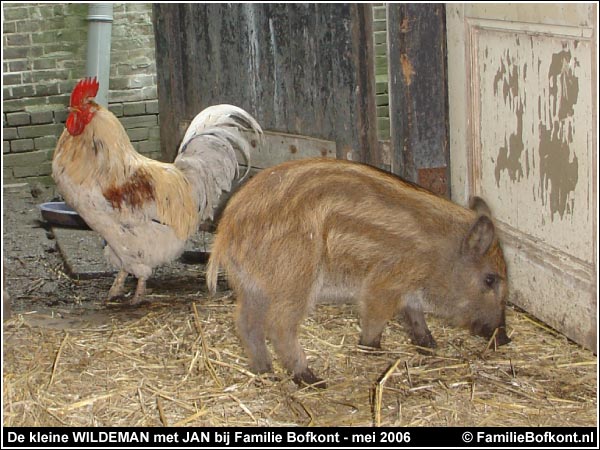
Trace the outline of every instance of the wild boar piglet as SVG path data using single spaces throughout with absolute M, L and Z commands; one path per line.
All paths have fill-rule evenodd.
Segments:
M 271 372 L 272 366 L 265 339 L 270 340 L 284 367 L 292 373 L 297 383 L 325 385 L 308 367 L 305 354 L 298 340 L 299 326 L 318 300 L 354 300 L 359 306 L 362 345 L 379 349 L 384 325 L 397 314 L 403 317 L 413 343 L 421 347 L 433 348 L 436 344 L 426 322 L 424 312 L 429 311 L 488 339 L 495 335 L 496 345 L 510 342 L 505 330 L 505 305 L 507 297 L 507 274 L 505 262 L 488 206 L 482 199 L 475 197 L 467 209 L 390 174 L 365 165 L 341 160 L 312 159 L 285 163 L 266 169 L 253 178 L 232 197 L 220 219 L 208 269 L 207 279 L 210 291 L 215 292 L 218 268 L 223 268 L 237 298 L 236 325 L 252 369 L 255 373 Z

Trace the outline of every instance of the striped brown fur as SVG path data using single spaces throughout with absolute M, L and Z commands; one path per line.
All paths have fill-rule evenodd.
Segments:
M 469 328 L 475 333 L 490 338 L 495 332 L 497 344 L 507 343 L 504 315 L 507 278 L 506 267 L 488 208 L 481 199 L 476 202 L 474 210 L 464 208 L 389 174 L 364 165 L 345 161 L 316 159 L 285 163 L 262 171 L 233 196 L 221 217 L 207 273 L 209 288 L 215 291 L 218 267 L 224 268 L 238 301 L 236 316 L 237 328 L 254 371 L 261 372 L 271 371 L 271 360 L 264 341 L 270 339 L 283 364 L 299 382 L 321 383 L 308 366 L 305 355 L 298 341 L 299 326 L 314 303 L 323 298 L 351 300 L 358 302 L 362 326 L 361 345 L 379 347 L 384 325 L 398 313 L 403 317 L 413 342 L 420 347 L 435 347 L 435 342 L 426 324 L 424 311 L 429 310 L 445 318 L 452 324 Z

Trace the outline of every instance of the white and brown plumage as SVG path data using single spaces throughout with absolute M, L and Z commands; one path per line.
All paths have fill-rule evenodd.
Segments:
M 124 128 L 113 114 L 93 101 L 99 85 L 95 79 L 86 79 L 79 82 L 72 94 L 69 116 L 53 157 L 53 177 L 62 196 L 107 243 L 105 250 L 108 261 L 120 270 L 109 292 L 109 299 L 122 295 L 126 276 L 132 273 L 138 280 L 136 291 L 130 302 L 136 304 L 144 298 L 146 281 L 155 267 L 172 261 L 182 253 L 186 241 L 197 229 L 199 222 L 212 218 L 222 191 L 229 191 L 238 171 L 236 149 L 249 161 L 250 144 L 241 132 L 246 129 L 258 135 L 263 134 L 259 125 L 245 110 L 229 105 L 218 105 L 204 109 L 192 122 L 186 133 L 173 164 L 155 161 L 137 153 L 131 144 Z

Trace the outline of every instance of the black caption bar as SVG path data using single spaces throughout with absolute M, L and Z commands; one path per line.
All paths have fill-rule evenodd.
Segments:
M 369 428 L 365 427 L 347 428 L 141 428 L 11 428 L 3 427 L 2 448 L 84 448 L 105 447 L 109 444 L 121 447 L 201 447 L 205 448 L 286 447 L 392 447 L 400 448 L 423 447 L 445 448 L 450 447 L 509 447 L 597 448 L 597 428 L 420 428 Z

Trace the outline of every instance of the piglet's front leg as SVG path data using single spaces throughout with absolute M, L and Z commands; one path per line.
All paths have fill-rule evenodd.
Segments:
M 359 345 L 373 349 L 380 349 L 382 333 L 388 321 L 392 319 L 396 313 L 398 305 L 397 300 L 397 296 L 395 292 L 391 292 L 385 289 L 377 289 L 375 286 L 365 290 L 370 295 L 361 302 L 361 326 L 362 330 Z
M 405 322 L 408 328 L 413 344 L 420 347 L 433 349 L 437 346 L 436 342 L 431 333 L 426 322 L 423 307 L 423 295 L 420 291 L 415 293 L 407 294 L 404 298 L 404 306 L 402 310 Z M 429 353 L 425 351 L 424 353 Z

